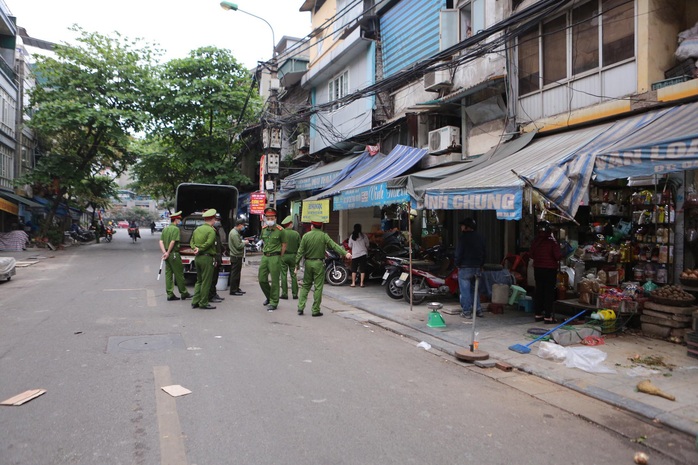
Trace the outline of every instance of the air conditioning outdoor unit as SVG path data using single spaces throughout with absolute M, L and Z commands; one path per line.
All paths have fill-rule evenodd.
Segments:
M 308 136 L 304 134 L 299 134 L 296 140 L 296 147 L 298 151 L 305 149 L 307 149 L 309 144 L 308 137 Z
M 460 147 L 460 128 L 453 126 L 446 126 L 429 132 L 429 153 L 438 153 L 446 151 L 453 148 Z
M 265 128 L 262 133 L 262 142 L 263 148 L 281 148 L 281 130 L 278 128 Z
M 432 71 L 427 73 L 423 76 L 423 80 L 424 86 L 425 91 L 437 91 L 443 88 L 451 87 L 450 73 L 448 69 L 442 69 L 440 70 Z

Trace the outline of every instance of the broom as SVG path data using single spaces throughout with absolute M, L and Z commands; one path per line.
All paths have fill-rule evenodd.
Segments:
M 581 312 L 567 320 L 561 324 L 548 331 L 537 338 L 528 343 L 524 345 L 520 344 L 515 344 L 509 347 L 510 350 L 517 352 L 521 354 L 527 354 L 531 352 L 530 346 L 536 342 L 541 340 L 546 336 L 584 314 L 586 310 L 581 311 Z

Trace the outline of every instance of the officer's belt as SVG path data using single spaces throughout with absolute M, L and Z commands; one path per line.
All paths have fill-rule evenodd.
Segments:
M 279 256 L 281 255 L 280 252 L 275 252 L 277 253 L 264 253 L 264 256 L 268 257 L 271 256 Z

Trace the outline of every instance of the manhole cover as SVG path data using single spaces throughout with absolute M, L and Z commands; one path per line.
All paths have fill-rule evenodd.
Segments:
M 181 334 L 166 334 L 164 335 L 128 336 L 120 336 L 108 337 L 107 353 L 134 353 L 148 351 L 155 351 L 173 349 L 187 349 Z

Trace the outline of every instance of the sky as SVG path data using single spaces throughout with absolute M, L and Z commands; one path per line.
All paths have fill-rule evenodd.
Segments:
M 272 29 L 263 21 L 240 11 L 225 11 L 220 6 L 220 0 L 114 0 L 110 2 L 95 0 L 3 0 L 17 20 L 18 26 L 26 28 L 28 36 L 57 43 L 71 42 L 76 35 L 67 29 L 75 23 L 89 32 L 97 32 L 114 37 L 116 31 L 130 39 L 141 38 L 150 43 L 156 43 L 165 51 L 163 59 L 184 58 L 191 50 L 204 46 L 214 46 L 231 50 L 236 59 L 248 68 L 254 67 L 258 61 L 265 61 L 271 58 L 274 41 L 279 42 L 284 35 L 303 38 L 311 32 L 310 12 L 298 12 L 304 0 L 243 0 L 235 1 L 239 9 L 263 18 L 271 25 Z

